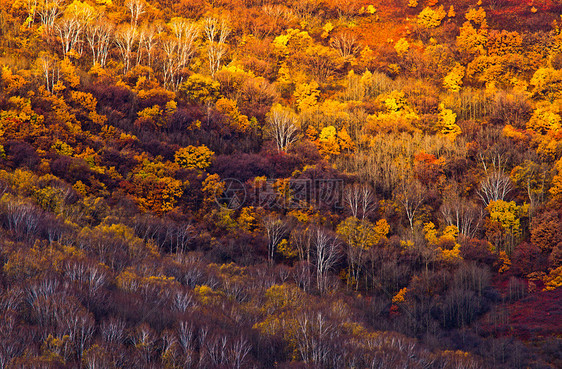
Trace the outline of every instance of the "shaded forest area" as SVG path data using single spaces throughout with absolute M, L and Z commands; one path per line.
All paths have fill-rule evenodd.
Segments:
M 560 368 L 562 364 L 562 1 L 462 0 L 288 0 L 17 0 L 0 2 L 0 369 L 24 368 Z

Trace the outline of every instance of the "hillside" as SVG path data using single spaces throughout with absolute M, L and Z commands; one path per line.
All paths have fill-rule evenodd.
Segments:
M 562 111 L 562 2 L 557 0 L 399 1 L 337 0 L 17 0 L 0 4 L 0 368 L 538 368 L 562 368 Z

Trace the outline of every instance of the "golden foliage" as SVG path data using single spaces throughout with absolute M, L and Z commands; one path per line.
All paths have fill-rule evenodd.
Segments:
M 395 50 L 400 57 L 403 57 L 408 51 L 410 47 L 410 45 L 408 42 L 405 38 L 401 38 L 395 43 L 394 48 Z
M 528 123 L 527 122 L 526 128 L 540 134 L 544 134 L 550 131 L 558 131 L 561 127 L 561 123 L 562 117 L 558 114 L 558 110 L 553 105 L 547 104 L 540 104 L 535 110 Z
M 551 272 L 546 276 L 544 280 L 545 286 L 545 290 L 546 290 L 550 291 L 558 288 L 562 286 L 562 266 L 558 267 L 558 268 L 551 270 Z
M 504 273 L 508 271 L 510 269 L 511 265 L 511 261 L 506 252 L 502 250 L 499 254 L 498 261 L 498 272 L 500 273 Z
M 460 133 L 461 135 L 461 130 L 459 126 L 455 123 L 456 121 L 457 114 L 450 109 L 445 108 L 444 104 L 440 104 L 439 108 L 440 110 L 439 115 L 441 120 L 440 125 L 441 123 L 441 131 L 439 131 L 453 142 Z
M 316 105 L 320 93 L 318 87 L 320 86 L 314 81 L 310 83 L 302 83 L 297 85 L 293 94 L 295 98 L 296 102 L 296 106 L 298 111 L 303 112 L 308 110 Z
M 456 63 L 453 69 L 444 77 L 443 82 L 443 86 L 447 89 L 452 92 L 459 92 L 463 83 L 462 81 L 465 74 L 465 69 L 460 63 Z
M 175 154 L 175 161 L 179 166 L 190 169 L 199 169 L 203 170 L 210 166 L 211 162 L 211 159 L 214 154 L 214 152 L 208 149 L 205 145 L 197 146 L 190 145 L 186 147 L 179 149 Z
M 417 18 L 417 24 L 422 27 L 427 28 L 434 28 L 438 27 L 443 19 L 447 15 L 443 8 L 443 6 L 439 6 L 436 10 L 429 7 L 424 8 L 420 13 Z
M 392 301 L 395 304 L 397 304 L 405 302 L 405 296 L 407 292 L 408 291 L 406 287 L 404 287 L 395 295 L 393 296 Z
M 481 26 L 478 30 L 474 28 L 471 22 L 466 21 L 462 26 L 460 30 L 459 36 L 457 36 L 456 43 L 459 50 L 473 56 L 485 53 L 485 47 L 487 42 L 488 36 L 487 28 Z

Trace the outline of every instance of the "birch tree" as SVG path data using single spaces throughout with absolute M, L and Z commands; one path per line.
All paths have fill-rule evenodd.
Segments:
M 363 184 L 354 183 L 345 187 L 343 198 L 344 204 L 348 209 L 353 217 L 360 219 L 364 219 L 370 215 L 376 208 L 376 200 L 372 188 Z
M 290 109 L 283 107 L 279 104 L 275 104 L 271 109 L 266 118 L 267 128 L 267 133 L 274 141 L 278 151 L 285 151 L 289 145 L 296 141 L 297 137 L 296 134 L 298 130 L 296 123 L 296 115 Z
M 143 0 L 128 0 L 125 2 L 125 6 L 129 12 L 131 17 L 130 22 L 131 26 L 135 28 L 137 27 L 139 17 L 146 12 L 145 7 L 146 6 Z
M 503 158 L 498 154 L 492 158 L 490 166 L 485 160 L 482 154 L 480 157 L 484 170 L 486 176 L 481 182 L 477 193 L 487 207 L 492 201 L 504 200 L 509 193 L 513 190 L 513 185 L 509 176 L 503 172 Z
M 222 60 L 227 50 L 226 41 L 227 38 L 231 32 L 231 30 L 224 19 L 219 20 L 215 18 L 206 18 L 204 22 L 204 32 L 208 42 L 207 53 L 209 70 L 212 78 L 220 68 Z
M 273 259 L 275 251 L 278 245 L 285 235 L 287 230 L 285 222 L 281 219 L 277 217 L 271 216 L 265 219 L 264 224 L 268 241 L 268 260 L 270 264 L 273 264 Z
M 315 262 L 317 282 L 317 287 L 321 293 L 325 292 L 327 286 L 328 276 L 328 272 L 340 258 L 340 245 L 337 238 L 329 233 L 327 230 L 321 228 L 317 228 L 314 234 L 313 245 L 315 253 Z
M 76 1 L 67 7 L 62 18 L 54 23 L 54 28 L 61 41 L 63 56 L 67 55 L 72 50 L 76 52 L 80 55 L 82 51 L 82 36 L 88 22 L 92 20 L 96 13 L 93 7 L 86 3 L 81 3 L 80 1 Z
M 183 77 L 181 74 L 182 69 L 188 66 L 194 56 L 196 49 L 196 42 L 199 36 L 200 30 L 196 24 L 188 20 L 181 18 L 173 18 L 169 24 L 170 34 L 162 41 L 162 47 L 165 57 L 163 66 L 164 84 L 167 88 L 177 90 L 183 81 Z
M 402 191 L 396 195 L 396 200 L 401 204 L 404 209 L 405 213 L 407 219 L 413 236 L 414 230 L 414 219 L 417 212 L 419 208 L 425 199 L 425 196 L 423 187 L 419 181 L 415 180 L 404 180 L 402 187 Z
M 137 31 L 135 27 L 128 24 L 125 24 L 118 29 L 115 34 L 115 42 L 119 50 L 121 57 L 123 61 L 125 73 L 129 71 L 130 67 L 130 63 L 133 49 L 137 36 Z
M 92 54 L 92 62 L 94 65 L 98 64 L 103 67 L 106 63 L 109 50 L 114 31 L 113 27 L 110 23 L 101 21 L 95 21 L 88 24 L 85 30 L 85 37 Z
M 41 0 L 37 5 L 37 13 L 39 17 L 41 24 L 48 30 L 52 29 L 56 20 L 62 12 L 62 8 L 63 0 Z

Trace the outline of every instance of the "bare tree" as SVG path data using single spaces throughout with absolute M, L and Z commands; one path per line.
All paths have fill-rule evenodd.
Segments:
M 504 173 L 503 166 L 505 165 L 504 160 L 500 154 L 492 157 L 491 161 L 491 165 L 488 165 L 482 154 L 480 157 L 486 176 L 480 183 L 479 189 L 477 193 L 487 207 L 492 201 L 504 200 L 509 193 L 513 190 L 513 185 L 509 176 Z
M 326 288 L 328 279 L 328 272 L 340 258 L 340 245 L 338 239 L 323 228 L 317 228 L 314 232 L 313 244 L 315 253 L 315 262 L 317 281 L 317 286 L 320 292 L 324 292 Z
M 0 369 L 8 369 L 12 360 L 21 354 L 25 348 L 25 343 L 20 341 L 16 317 L 14 313 L 3 312 L 0 316 L 0 338 L 2 343 L 0 346 Z
M 132 221 L 133 221 L 132 227 L 134 228 L 136 234 L 147 243 L 150 240 L 156 242 L 158 235 L 164 227 L 162 223 L 159 218 L 153 216 L 147 215 L 136 216 Z
M 295 245 L 297 249 L 299 256 L 299 260 L 307 262 L 309 265 L 311 261 L 311 253 L 313 241 L 313 231 L 309 228 L 298 227 L 298 228 L 292 230 L 290 238 L 291 238 L 291 243 Z
M 227 358 L 229 342 L 228 338 L 226 335 L 215 333 L 211 333 L 209 327 L 204 327 L 200 329 L 198 338 L 199 338 L 200 353 L 199 358 L 199 367 L 203 368 L 210 367 L 219 367 L 227 364 Z
M 323 312 L 313 312 L 305 311 L 297 316 L 297 328 L 295 338 L 298 352 L 305 363 L 312 363 L 319 367 L 326 367 L 331 354 L 333 354 L 332 350 L 331 342 L 337 333 L 336 325 L 328 320 Z
M 3 218 L 5 219 L 7 228 L 12 231 L 20 237 L 24 237 L 28 240 L 32 240 L 39 232 L 43 223 L 44 215 L 42 210 L 36 206 L 23 200 L 15 198 L 7 198 L 0 206 L 0 212 L 3 212 Z
M 230 356 L 230 363 L 229 367 L 233 368 L 238 369 L 242 368 L 247 356 L 252 348 L 252 346 L 244 336 L 239 336 L 232 344 L 229 350 Z
M 118 29 L 115 33 L 115 42 L 118 48 L 122 58 L 124 65 L 125 72 L 128 72 L 130 68 L 130 62 L 134 45 L 137 38 L 137 28 L 128 24 L 125 24 Z
M 294 112 L 277 104 L 271 108 L 271 109 L 267 116 L 266 122 L 268 134 L 272 137 L 276 144 L 278 151 L 285 151 L 289 145 L 297 140 L 296 133 L 298 129 Z
M 87 24 L 94 16 L 93 8 L 88 6 L 77 8 L 73 12 L 69 12 L 62 17 L 59 21 L 55 22 L 54 26 L 60 39 L 62 47 L 63 57 L 72 50 L 76 51 L 79 54 L 81 54 L 82 48 L 82 35 Z
M 180 74 L 182 69 L 189 65 L 196 49 L 196 42 L 200 31 L 196 24 L 184 19 L 176 18 L 170 24 L 171 34 L 163 40 L 162 47 L 165 56 L 164 65 L 164 84 L 169 88 L 178 89 L 183 80 Z
M 109 278 L 107 272 L 103 268 L 96 264 L 89 264 L 85 262 L 70 259 L 65 261 L 63 264 L 63 269 L 66 277 L 72 281 L 76 281 L 86 286 L 89 292 L 94 293 L 100 290 L 104 286 L 105 286 Z
M 144 54 L 147 53 L 146 64 L 147 66 L 152 67 L 152 55 L 154 54 L 156 42 L 156 28 L 152 25 L 145 23 L 138 30 L 138 41 L 137 50 L 136 65 L 140 65 L 144 58 Z
M 157 34 L 161 32 L 161 27 L 150 24 L 146 24 L 141 27 L 139 31 L 142 35 L 143 42 L 144 48 L 146 52 L 147 57 L 146 64 L 148 67 L 152 68 L 152 62 L 154 54 L 156 50 L 156 46 L 158 42 Z
M 130 23 L 132 27 L 136 28 L 137 26 L 139 17 L 146 12 L 145 7 L 145 2 L 142 0 L 126 0 L 125 5 L 128 10 L 129 10 L 131 18 Z
M 184 253 L 186 250 L 188 241 L 193 238 L 193 226 L 188 223 L 181 223 L 176 226 L 175 241 L 175 253 Z
M 227 51 L 226 40 L 231 32 L 231 30 L 224 19 L 219 20 L 211 17 L 204 20 L 204 30 L 208 43 L 207 51 L 210 75 L 214 77 L 215 73 L 220 69 L 222 59 Z
M 70 314 L 65 318 L 66 328 L 69 336 L 74 345 L 75 350 L 79 358 L 81 358 L 84 351 L 92 338 L 95 331 L 95 321 L 92 314 L 85 309 L 82 309 Z
M 140 351 L 143 358 L 143 362 L 147 364 L 151 361 L 152 355 L 155 349 L 155 345 L 157 340 L 156 334 L 152 328 L 144 323 L 139 326 L 136 329 L 131 335 L 130 338 L 135 348 Z
M 105 66 L 109 49 L 113 35 L 113 27 L 110 23 L 102 21 L 95 21 L 88 24 L 85 30 L 85 37 L 92 53 L 92 61 L 94 65 L 98 63 L 101 67 Z
M 29 305 L 33 306 L 37 300 L 41 298 L 46 299 L 54 294 L 58 289 L 60 285 L 59 281 L 57 279 L 50 277 L 45 277 L 30 284 L 27 288 L 27 295 L 26 300 Z
M 140 64 L 143 57 L 145 38 L 146 35 L 142 28 L 140 29 L 137 28 L 137 46 L 136 51 L 135 66 L 141 65 Z
M 61 6 L 65 0 L 42 0 L 38 3 L 37 12 L 39 15 L 40 20 L 47 30 L 49 30 L 53 27 L 55 22 L 58 17 L 62 12 Z
M 402 185 L 402 191 L 396 195 L 396 200 L 403 206 L 413 237 L 414 229 L 414 219 L 417 212 L 419 208 L 425 199 L 425 195 L 423 187 L 420 182 L 414 179 L 405 180 Z
M 311 270 L 312 266 L 311 262 L 314 237 L 314 231 L 308 227 L 299 227 L 292 230 L 290 236 L 291 244 L 294 245 L 297 249 L 300 262 L 295 266 L 293 276 L 296 283 L 305 291 L 309 291 L 313 283 L 312 280 L 312 274 Z
M 194 326 L 190 323 L 186 321 L 180 321 L 177 330 L 178 337 L 180 345 L 184 350 L 189 351 L 193 350 L 195 347 L 195 331 Z
M 189 307 L 193 306 L 195 302 L 193 296 L 190 292 L 186 290 L 185 291 L 177 290 L 173 295 L 173 307 L 178 311 L 182 312 L 186 312 Z
M 500 171 L 493 171 L 486 176 L 480 183 L 479 191 L 477 192 L 479 196 L 487 207 L 492 201 L 504 200 L 509 193 L 513 190 L 513 186 L 510 177 L 504 173 Z
M 196 344 L 195 339 L 195 330 L 194 326 L 186 321 L 180 321 L 177 330 L 178 343 L 181 348 L 183 355 L 182 354 L 183 363 L 186 368 L 190 368 L 194 360 L 193 355 L 195 351 Z
M 350 211 L 353 217 L 363 220 L 376 209 L 376 200 L 372 188 L 366 185 L 362 185 L 355 182 L 354 184 L 346 186 L 344 191 L 343 200 L 345 205 Z
M 298 286 L 306 292 L 308 292 L 312 289 L 313 282 L 311 270 L 311 265 L 305 261 L 301 261 L 294 266 L 293 271 L 293 279 Z
M 10 310 L 15 311 L 23 304 L 24 298 L 24 293 L 22 289 L 18 287 L 14 287 L 8 290 L 3 290 L 0 296 L 0 311 L 3 314 Z
M 480 228 L 483 215 L 481 209 L 475 204 L 467 199 L 462 199 L 457 193 L 449 192 L 444 195 L 442 206 L 439 208 L 447 225 L 455 225 L 459 231 L 459 234 L 470 238 L 474 237 L 479 228 Z
M 110 356 L 107 351 L 107 348 L 101 347 L 97 345 L 93 345 L 84 355 L 83 362 L 84 360 L 84 365 L 86 369 L 104 369 L 112 366 L 112 361 Z
M 124 321 L 120 319 L 114 318 L 110 318 L 109 320 L 103 321 L 100 325 L 100 333 L 103 341 L 108 344 L 115 345 L 120 344 L 124 342 L 125 334 L 125 328 L 126 326 Z
M 3 181 L 0 180 L 0 198 L 6 193 L 10 192 L 11 188 L 11 186 L 7 183 Z
M 268 260 L 270 264 L 273 264 L 273 259 L 276 248 L 279 243 L 285 235 L 287 231 L 286 223 L 281 219 L 274 216 L 270 216 L 264 219 L 264 225 L 266 233 L 268 240 Z
M 358 53 L 361 49 L 359 44 L 358 44 L 356 36 L 349 32 L 345 32 L 337 35 L 330 40 L 330 46 L 336 50 L 341 57 L 346 57 L 354 55 Z
M 54 88 L 56 84 L 60 81 L 60 68 L 58 62 L 55 58 L 50 55 L 46 53 L 42 53 L 38 60 L 39 68 L 41 69 L 43 76 L 45 80 L 45 87 L 50 93 L 54 93 Z

